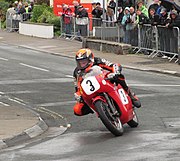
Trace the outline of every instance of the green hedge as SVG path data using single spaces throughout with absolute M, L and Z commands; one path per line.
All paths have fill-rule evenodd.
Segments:
M 5 28 L 6 26 L 6 12 L 9 6 L 9 3 L 4 1 L 5 0 L 0 0 L 0 14 L 1 18 L 0 16 L 1 20 L 1 27 L 0 25 L 1 28 Z
M 32 16 L 31 21 L 31 22 L 40 23 L 46 23 L 53 24 L 54 26 L 55 35 L 59 35 L 60 33 L 60 17 L 54 15 L 53 10 L 53 8 L 48 6 L 44 4 L 42 5 L 38 5 L 34 7 Z

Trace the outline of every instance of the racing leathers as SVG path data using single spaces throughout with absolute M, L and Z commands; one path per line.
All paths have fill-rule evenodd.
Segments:
M 93 66 L 96 65 L 101 67 L 102 68 L 111 72 L 116 76 L 119 78 L 115 80 L 117 84 L 118 82 L 129 95 L 132 101 L 133 105 L 137 107 L 137 108 L 141 107 L 141 104 L 139 100 L 135 95 L 131 93 L 130 89 L 127 85 L 125 81 L 125 77 L 124 76 L 121 72 L 122 71 L 122 67 L 120 64 L 112 63 L 104 59 L 103 59 L 96 57 L 95 56 Z M 83 74 L 84 76 L 87 71 L 85 70 L 81 70 L 76 67 L 73 74 L 74 79 L 75 91 L 76 91 L 74 95 L 75 95 L 75 99 L 77 100 L 76 104 L 74 106 L 74 114 L 80 116 L 88 114 L 93 112 L 83 100 L 79 91 L 80 83 L 81 83 L 83 79 Z

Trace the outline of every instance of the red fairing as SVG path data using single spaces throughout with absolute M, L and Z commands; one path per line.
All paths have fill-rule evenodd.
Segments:
M 95 76 L 91 76 L 86 79 L 83 80 L 81 84 L 81 92 L 83 99 L 87 105 L 95 111 L 96 111 L 94 104 L 97 100 L 100 100 L 104 102 L 107 102 L 106 98 L 104 97 L 103 93 L 105 93 L 112 98 L 119 108 L 121 113 L 120 119 L 122 123 L 123 124 L 124 124 L 133 119 L 133 111 L 132 104 L 131 100 L 128 95 L 123 89 L 120 85 L 117 86 L 111 83 L 110 81 L 104 79 L 107 77 L 107 73 L 105 72 L 104 72 L 100 74 Z

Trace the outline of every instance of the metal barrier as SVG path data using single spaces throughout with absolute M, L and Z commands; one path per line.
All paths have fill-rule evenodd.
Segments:
M 19 29 L 19 22 L 30 20 L 31 16 L 32 13 L 17 14 L 11 14 L 7 12 L 6 15 L 6 27 L 7 31 L 11 32 L 14 31 L 18 31 Z
M 11 14 L 7 12 L 6 15 L 6 27 L 7 31 L 11 32 L 14 31 L 15 31 L 19 29 L 19 22 L 22 21 L 22 16 L 19 14 Z
M 61 34 L 60 37 L 64 37 L 69 39 L 72 40 L 76 38 L 79 38 L 89 36 L 89 19 L 87 17 L 81 18 L 77 18 L 70 16 L 63 17 L 63 15 L 60 19 L 61 25 L 60 24 L 61 28 L 60 30 Z
M 93 35 L 92 35 L 94 38 L 103 40 L 119 42 L 122 43 L 122 42 L 125 43 L 131 44 L 133 46 L 138 46 L 138 29 L 135 25 L 131 30 L 125 30 L 124 26 L 113 21 L 109 21 L 99 19 L 100 20 L 101 20 L 101 25 L 96 26 L 93 26 Z M 94 18 L 92 19 L 93 21 L 94 19 Z M 97 21 L 98 19 L 95 19 Z
M 155 29 L 155 34 L 156 40 L 155 42 L 156 48 L 155 52 L 152 53 L 148 56 L 154 58 L 155 56 L 160 55 L 163 57 L 161 58 L 169 58 L 169 62 L 170 62 L 175 59 L 175 63 L 177 63 L 179 59 L 178 58 L 178 53 L 180 40 L 179 35 L 179 28 L 177 27 L 171 28 L 167 28 L 163 26 L 157 26 Z
M 158 55 L 162 56 L 162 58 L 168 57 L 170 62 L 175 59 L 175 63 L 177 63 L 179 59 L 178 58 L 178 53 L 180 58 L 180 32 L 178 27 L 171 28 L 167 28 L 162 26 L 153 26 L 149 24 L 137 25 L 138 26 L 131 30 L 125 30 L 122 25 L 120 25 L 117 23 L 102 20 L 101 26 L 93 26 L 93 36 L 94 38 L 104 40 L 118 42 L 123 42 L 129 44 L 130 44 L 134 47 L 134 51 L 136 51 L 136 54 L 140 52 L 142 52 L 148 55 L 153 58 Z M 108 23 L 114 23 L 113 27 L 109 27 Z
M 136 54 L 143 51 L 143 52 L 147 52 L 151 55 L 152 55 L 156 52 L 158 48 L 157 47 L 157 30 L 156 26 L 152 26 L 147 24 L 148 25 L 138 25 L 138 52 L 137 50 Z
M 179 37 L 179 29 L 178 27 L 170 28 L 171 29 L 162 26 L 158 26 L 157 28 L 158 32 L 158 50 L 156 54 L 154 55 L 153 56 L 153 57 L 157 55 L 158 53 L 162 53 L 166 55 L 170 56 L 170 57 L 169 61 L 173 61 L 171 60 L 176 59 L 175 63 L 176 62 L 178 61 L 178 53 L 180 40 Z
M 152 57 L 153 58 L 158 55 L 162 56 L 164 58 L 169 56 L 169 62 L 170 62 L 175 59 L 175 63 L 177 63 L 179 59 L 178 60 L 178 55 L 180 43 L 180 36 L 179 28 L 177 27 L 171 28 L 167 28 L 163 26 L 153 26 L 146 24 L 147 25 L 139 26 L 138 29 L 138 51 L 135 53 L 139 53 L 141 51 L 150 53 L 148 57 Z

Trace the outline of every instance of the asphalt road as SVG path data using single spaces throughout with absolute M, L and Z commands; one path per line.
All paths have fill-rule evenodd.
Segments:
M 125 125 L 125 131 L 123 137 L 115 137 L 107 131 L 101 122 L 97 119 L 95 115 L 91 115 L 80 117 L 73 116 L 73 108 L 74 101 L 73 94 L 74 90 L 72 77 L 71 77 L 75 64 L 74 60 L 62 57 L 10 46 L 4 45 L 0 45 L 0 91 L 11 97 L 15 97 L 22 101 L 28 108 L 32 108 L 40 113 L 50 127 L 48 132 L 30 141 L 1 151 L 0 154 L 0 160 L 5 161 L 62 161 L 107 161 L 111 160 L 118 161 L 144 161 L 148 160 L 167 161 L 175 161 L 180 159 L 180 141 L 179 137 L 180 119 L 179 101 L 180 95 L 180 78 L 171 76 L 133 70 L 123 70 L 128 82 L 132 89 L 141 99 L 143 107 L 136 110 L 139 117 L 140 127 L 133 129 Z M 71 123 L 71 127 L 61 135 L 59 125 L 66 126 Z

